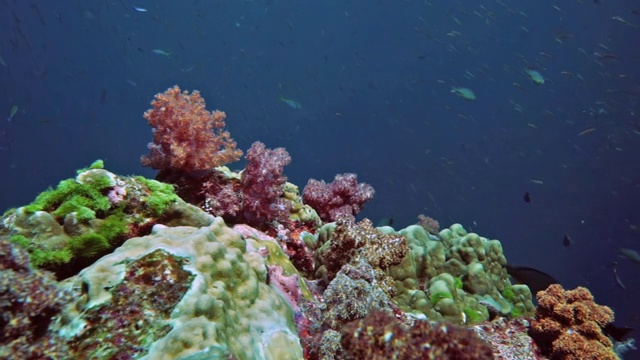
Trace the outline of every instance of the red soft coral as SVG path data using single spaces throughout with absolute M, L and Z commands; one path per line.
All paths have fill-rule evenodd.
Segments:
M 236 143 L 224 129 L 226 116 L 224 112 L 218 111 L 210 112 L 206 110 L 204 100 L 196 89 L 190 94 L 186 91 L 182 92 L 177 85 L 162 93 L 157 94 L 152 102 L 152 108 L 145 112 L 144 116 L 153 128 L 154 141 L 148 145 L 150 154 L 141 158 L 142 164 L 156 169 L 189 172 L 207 170 L 238 160 L 243 153 L 236 148 Z

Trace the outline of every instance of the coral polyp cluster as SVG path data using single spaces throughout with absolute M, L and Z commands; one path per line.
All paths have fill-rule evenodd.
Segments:
M 530 333 L 532 337 L 542 349 L 552 359 L 565 359 L 569 360 L 588 359 L 594 359 L 605 360 L 618 358 L 614 352 L 611 340 L 603 332 L 603 328 L 614 320 L 614 313 L 609 307 L 596 304 L 592 295 L 585 287 L 579 287 L 573 290 L 564 290 L 560 284 L 555 284 L 537 294 L 538 306 L 535 320 L 532 321 Z

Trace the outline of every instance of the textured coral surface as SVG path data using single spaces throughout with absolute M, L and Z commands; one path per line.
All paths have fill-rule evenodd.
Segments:
M 614 352 L 611 340 L 602 332 L 603 328 L 614 320 L 614 313 L 609 307 L 596 304 L 592 295 L 589 290 L 583 287 L 565 291 L 560 284 L 555 284 L 537 294 L 538 306 L 535 320 L 532 321 L 530 334 L 545 353 L 549 355 L 551 359 L 566 359 L 570 360 L 585 359 L 597 359 L 603 360 L 619 358 Z

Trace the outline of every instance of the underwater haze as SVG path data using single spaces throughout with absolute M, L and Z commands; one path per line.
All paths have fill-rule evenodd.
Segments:
M 290 181 L 304 187 L 309 178 L 332 180 L 336 173 L 352 172 L 377 190 L 361 215 L 375 221 L 392 217 L 396 228 L 417 222 L 417 214 L 432 216 L 444 227 L 456 222 L 485 237 L 501 240 L 509 263 L 534 267 L 555 276 L 567 289 L 587 285 L 598 303 L 614 308 L 618 325 L 640 328 L 640 264 L 619 255 L 619 248 L 640 250 L 640 9 L 637 1 L 578 0 L 567 1 L 307 0 L 180 0 L 114 0 L 68 1 L 0 0 L 0 121 L 1 211 L 31 202 L 37 194 L 100 158 L 116 174 L 156 175 L 139 163 L 153 135 L 143 115 L 154 95 L 174 85 L 201 92 L 210 110 L 219 109 L 227 113 L 227 128 L 243 151 L 258 139 L 270 147 L 285 147 L 293 160 L 284 170 Z M 230 166 L 240 170 L 242 161 Z

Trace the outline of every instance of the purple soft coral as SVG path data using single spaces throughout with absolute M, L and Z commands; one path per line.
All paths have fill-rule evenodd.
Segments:
M 281 186 L 288 180 L 283 174 L 284 167 L 290 163 L 291 158 L 285 148 L 267 149 L 262 142 L 254 142 L 246 155 L 247 164 L 241 178 L 243 197 L 243 215 L 248 224 L 262 224 L 272 221 L 284 222 L 288 219 L 290 211 L 290 203 L 282 198 L 283 191 Z
M 303 191 L 303 201 L 310 206 L 315 209 L 318 214 L 323 221 L 335 221 L 339 216 L 344 215 L 353 217 L 361 211 L 365 202 L 373 198 L 375 191 L 369 184 L 363 183 L 358 183 L 356 174 L 347 173 L 336 175 L 333 182 L 328 184 L 321 180 L 310 179 L 305 187 Z

